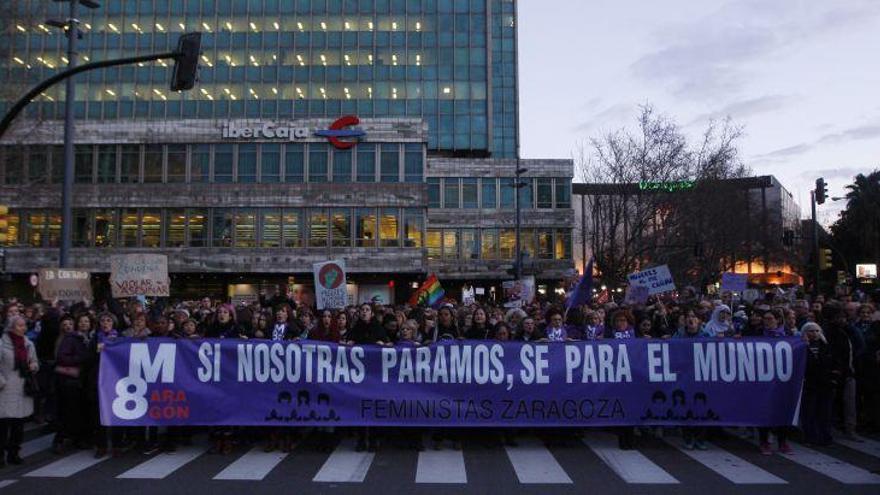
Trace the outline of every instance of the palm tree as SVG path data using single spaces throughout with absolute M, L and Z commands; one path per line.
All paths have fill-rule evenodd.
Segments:
M 858 174 L 855 178 L 853 183 L 847 186 L 848 191 L 846 195 L 847 204 L 839 219 L 831 228 L 836 246 L 844 252 L 849 260 L 856 263 L 864 262 L 873 263 L 880 262 L 880 168 L 868 174 Z

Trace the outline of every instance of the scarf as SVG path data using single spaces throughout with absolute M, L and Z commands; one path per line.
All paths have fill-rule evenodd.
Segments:
M 24 337 L 10 332 L 8 334 L 13 344 L 15 361 L 15 368 L 21 370 L 29 370 L 28 361 L 28 353 Z

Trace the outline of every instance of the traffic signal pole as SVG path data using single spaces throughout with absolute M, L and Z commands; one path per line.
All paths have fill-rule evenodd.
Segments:
M 811 191 L 812 232 L 812 234 L 814 269 L 814 297 L 820 293 L 819 287 L 820 279 L 820 258 L 818 238 L 818 229 L 816 207 L 816 191 Z

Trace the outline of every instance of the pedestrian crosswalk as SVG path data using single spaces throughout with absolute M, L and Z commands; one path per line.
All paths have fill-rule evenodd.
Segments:
M 637 450 L 619 450 L 615 435 L 601 431 L 588 431 L 576 442 L 570 442 L 563 446 L 549 446 L 536 435 L 521 435 L 516 446 L 489 447 L 491 455 L 498 455 L 517 483 L 532 485 L 569 485 L 584 480 L 583 474 L 572 468 L 574 463 L 565 459 L 575 456 L 580 464 L 591 461 L 621 483 L 637 485 L 661 485 L 680 484 L 694 477 L 678 470 L 704 470 L 723 483 L 738 485 L 773 485 L 796 484 L 805 472 L 811 472 L 829 481 L 847 485 L 879 485 L 880 476 L 873 471 L 880 465 L 877 440 L 865 438 L 860 441 L 840 439 L 834 449 L 817 449 L 794 444 L 794 454 L 770 457 L 760 456 L 755 448 L 737 438 L 707 444 L 706 450 L 689 450 L 678 436 L 644 440 Z M 51 445 L 51 435 L 41 435 L 23 444 L 22 455 L 30 461 L 40 458 L 36 467 L 22 467 L 22 478 L 68 478 L 83 476 L 104 462 L 100 474 L 122 480 L 162 480 L 187 471 L 190 466 L 200 465 L 199 475 L 218 481 L 238 480 L 261 481 L 272 475 L 282 476 L 291 469 L 309 470 L 300 474 L 315 483 L 361 483 L 387 469 L 387 463 L 377 462 L 387 452 L 397 448 L 390 446 L 377 452 L 357 452 L 354 438 L 345 438 L 328 454 L 320 454 L 298 443 L 290 453 L 264 452 L 261 445 L 227 456 L 207 456 L 207 439 L 202 438 L 193 445 L 142 459 L 132 453 L 119 458 L 95 458 L 92 451 L 76 451 L 57 458 L 47 452 Z M 464 450 L 427 450 L 420 452 L 397 449 L 395 455 L 414 455 L 408 479 L 417 484 L 466 485 L 476 473 L 473 463 L 487 455 L 466 444 Z M 13 481 L 0 479 L 0 489 Z

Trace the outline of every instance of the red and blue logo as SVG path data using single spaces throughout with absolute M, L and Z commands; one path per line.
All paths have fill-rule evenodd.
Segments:
M 349 127 L 358 125 L 360 121 L 358 117 L 353 115 L 348 115 L 340 118 L 331 124 L 328 130 L 318 130 L 313 133 L 317 136 L 326 137 L 333 146 L 338 149 L 349 149 L 357 144 L 358 139 L 366 135 L 366 132 L 360 129 L 346 129 Z

